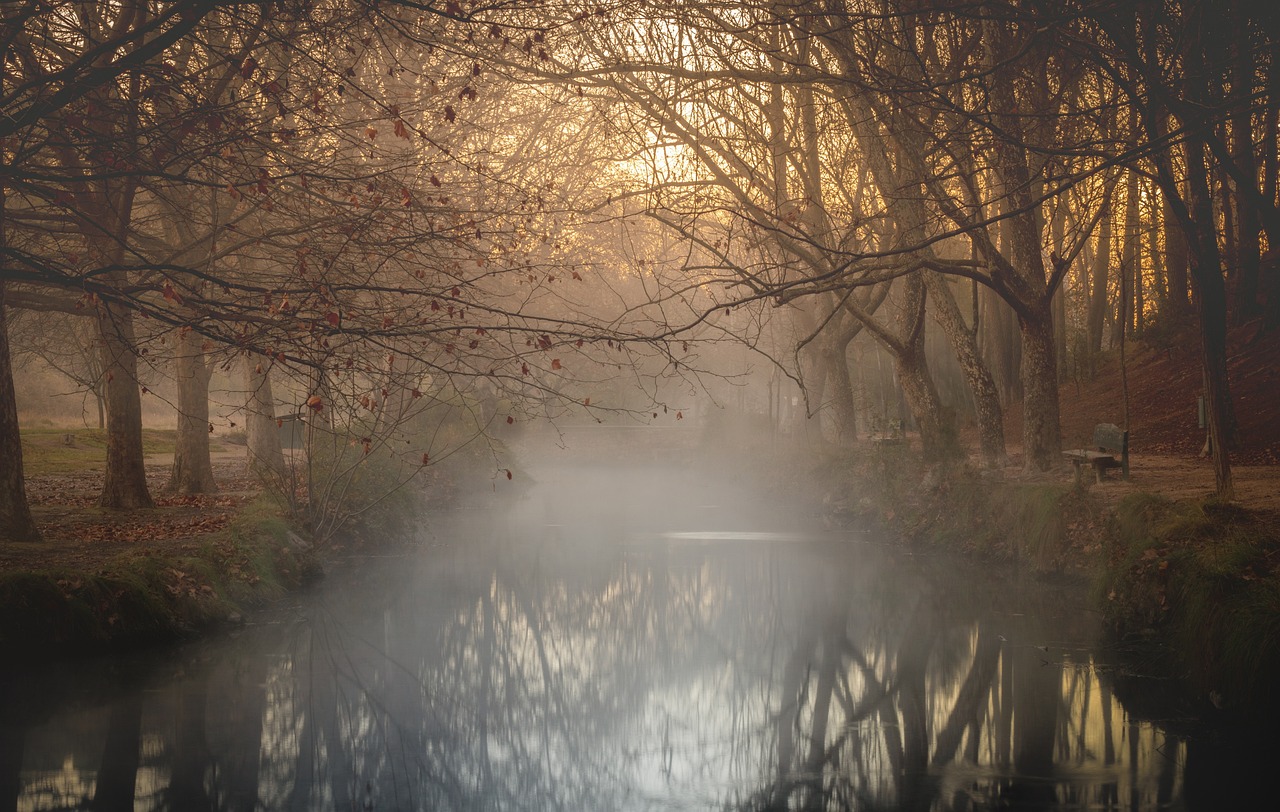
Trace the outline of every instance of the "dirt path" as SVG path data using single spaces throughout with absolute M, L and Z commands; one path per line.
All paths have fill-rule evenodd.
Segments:
M 1118 470 L 1109 471 L 1103 484 L 1090 485 L 1091 492 L 1112 506 L 1126 495 L 1141 491 L 1157 493 L 1176 500 L 1201 500 L 1212 495 L 1215 487 L 1213 471 L 1208 460 L 1192 456 L 1131 454 L 1130 479 L 1121 480 Z M 1238 465 L 1232 467 L 1237 504 L 1246 508 L 1280 515 L 1280 465 Z

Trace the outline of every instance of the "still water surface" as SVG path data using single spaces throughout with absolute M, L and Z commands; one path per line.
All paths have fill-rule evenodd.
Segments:
M 1223 808 L 1189 803 L 1188 742 L 1130 714 L 1114 693 L 1118 668 L 1096 649 L 1098 622 L 1079 590 L 984 571 L 973 565 L 909 555 L 861 532 L 825 529 L 809 517 L 787 514 L 736 476 L 657 467 L 577 466 L 543 472 L 525 497 L 426 519 L 412 543 L 338 561 L 326 581 L 295 604 L 256 619 L 235 637 L 18 680 L 8 702 L 0 767 L 0 809 L 283 810 L 1161 809 Z

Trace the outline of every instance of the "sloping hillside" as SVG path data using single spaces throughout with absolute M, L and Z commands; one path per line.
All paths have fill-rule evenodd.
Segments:
M 1203 391 L 1198 336 L 1190 334 L 1167 349 L 1154 349 L 1136 341 L 1127 348 L 1125 370 L 1127 374 L 1129 407 L 1128 422 L 1133 454 L 1181 456 L 1196 456 L 1205 443 L 1205 431 L 1198 427 L 1196 398 Z M 1262 334 L 1254 325 L 1234 330 L 1230 338 L 1229 371 L 1240 442 L 1231 459 L 1241 465 L 1280 465 L 1280 329 Z M 1121 368 L 1118 353 L 1112 353 L 1094 380 L 1066 381 L 1060 390 L 1064 446 L 1078 447 L 1087 445 L 1097 422 L 1108 422 L 1126 425 Z M 1021 414 L 1010 413 L 1007 427 L 1010 444 L 1020 444 Z

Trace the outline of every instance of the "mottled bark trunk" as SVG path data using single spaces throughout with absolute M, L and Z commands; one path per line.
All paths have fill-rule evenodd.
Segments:
M 1022 377 L 1024 395 L 1023 404 L 1023 442 L 1026 470 L 1048 470 L 1061 461 L 1061 448 L 1058 382 L 1053 337 L 1052 318 L 1047 306 L 1043 306 L 1037 319 L 1020 319 L 1023 350 Z
M 954 432 L 937 392 L 936 386 L 930 373 L 924 348 L 924 310 L 925 288 L 922 274 L 913 274 L 905 279 L 905 296 L 901 306 L 898 328 L 901 343 L 892 349 L 895 368 L 904 397 L 920 432 L 924 460 L 936 462 L 955 453 Z
M 926 461 L 935 462 L 946 456 L 948 447 L 943 428 L 942 406 L 923 354 L 903 354 L 894 354 L 895 369 L 906 402 L 916 423 L 921 439 L 923 456 Z
M 5 308 L 6 282 L 0 277 L 0 460 L 5 461 L 0 464 L 0 539 L 25 542 L 41 541 L 41 535 L 35 524 L 25 492 L 22 449 L 8 338 L 7 317 Z
M 989 467 L 1001 467 L 1006 460 L 1003 419 L 1003 412 L 995 382 L 978 349 L 975 333 L 966 325 L 950 288 L 945 279 L 933 272 L 926 272 L 925 279 L 927 289 L 933 301 L 933 315 L 949 340 L 973 397 L 983 463 Z
M 1060 462 L 1061 448 L 1057 373 L 1051 300 L 1043 254 L 1041 218 L 1026 192 L 1028 178 L 1025 159 L 1020 150 L 1012 151 L 1002 163 L 1003 183 L 1016 204 L 1016 213 L 1005 222 L 1009 237 L 1010 270 L 1017 274 L 1010 279 L 1018 290 L 1018 324 L 1021 340 L 1020 380 L 1023 411 L 1023 434 L 1026 470 L 1047 470 Z
M 253 356 L 246 356 L 242 365 L 246 394 L 245 419 L 249 468 L 250 472 L 273 483 L 283 483 L 286 471 L 279 429 L 275 415 L 276 407 L 271 383 L 269 363 L 256 361 Z
M 833 346 L 828 355 L 829 374 L 828 379 L 828 387 L 831 397 L 831 414 L 836 442 L 845 445 L 855 442 L 857 438 L 856 406 L 854 400 L 852 383 L 847 355 L 848 347 L 853 337 L 840 336 L 833 341 Z
M 167 490 L 186 495 L 215 493 L 217 489 L 210 458 L 209 404 L 208 391 L 212 370 L 206 360 L 201 338 L 194 331 L 186 330 L 178 333 L 175 360 L 178 407 L 177 434 L 174 462 Z
M 107 454 L 103 488 L 99 502 L 101 507 L 112 509 L 148 508 L 155 506 L 146 485 L 142 432 L 141 396 L 134 347 L 135 339 L 131 313 L 126 309 L 104 302 L 99 304 L 98 324 L 104 372 L 104 382 L 107 417 Z
M 1151 283 L 1149 287 L 1150 293 L 1154 297 L 1158 312 L 1163 311 L 1169 299 L 1168 278 L 1162 246 L 1163 235 L 1168 226 L 1162 210 L 1157 210 L 1153 207 L 1150 211 L 1152 219 L 1146 231 L 1147 253 L 1151 260 Z

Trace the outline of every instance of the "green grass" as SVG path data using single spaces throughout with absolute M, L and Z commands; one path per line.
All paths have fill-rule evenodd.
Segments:
M 1234 506 L 1210 502 L 1176 502 L 1149 494 L 1137 494 L 1122 500 L 1115 513 L 1110 562 L 1100 588 L 1109 620 L 1121 634 L 1154 630 L 1163 635 L 1179 654 L 1182 666 L 1202 689 L 1218 691 L 1227 697 L 1258 697 L 1266 690 L 1266 680 L 1280 669 L 1280 532 L 1263 518 Z
M 42 475 L 63 474 L 102 470 L 105 463 L 106 435 L 105 430 L 85 428 L 73 429 L 24 426 L 21 430 L 24 474 L 29 475 Z M 155 454 L 174 453 L 177 432 L 172 429 L 147 429 L 143 430 L 143 454 Z M 211 450 L 222 450 L 218 443 L 211 443 Z M 73 438 L 70 446 L 66 441 L 67 436 Z
M 173 553 L 124 554 L 89 572 L 66 567 L 0 573 L 0 649 L 12 654 L 66 656 L 175 639 L 228 618 L 250 606 L 277 598 L 318 571 L 313 552 L 294 545 L 278 504 L 265 497 L 248 504 L 227 528 L 211 536 L 196 549 L 176 548 Z

